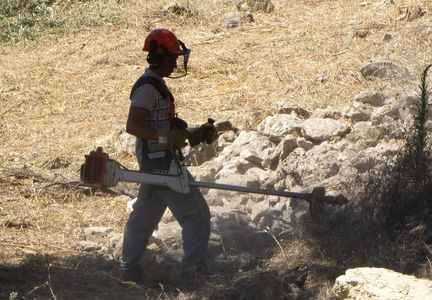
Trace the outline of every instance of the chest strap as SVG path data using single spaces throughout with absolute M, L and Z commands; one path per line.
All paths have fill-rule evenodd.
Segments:
M 154 86 L 164 98 L 168 98 L 172 101 L 174 101 L 174 98 L 172 94 L 164 83 L 157 79 L 153 77 L 147 76 L 143 76 L 138 79 L 133 86 L 130 94 L 130 98 L 132 101 L 132 97 L 135 91 L 143 85 L 146 84 L 150 84 Z

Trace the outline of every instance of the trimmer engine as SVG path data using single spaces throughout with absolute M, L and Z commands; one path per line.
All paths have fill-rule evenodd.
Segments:
M 98 147 L 95 151 L 91 151 L 89 155 L 85 155 L 85 164 L 81 166 L 81 179 L 84 183 L 91 184 L 105 184 L 106 178 L 106 172 L 107 172 L 106 168 L 109 157 L 107 153 L 103 152 L 102 147 Z

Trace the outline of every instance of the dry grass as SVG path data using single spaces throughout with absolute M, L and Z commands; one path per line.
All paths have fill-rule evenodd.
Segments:
M 61 12 L 74 17 L 63 33 L 44 36 L 34 41 L 23 41 L 12 44 L 0 44 L 0 219 L 0 223 L 18 225 L 0 227 L 0 265 L 13 265 L 24 262 L 28 255 L 44 253 L 60 257 L 79 257 L 80 253 L 77 242 L 86 238 L 81 231 L 83 227 L 102 225 L 121 231 L 125 218 L 123 197 L 108 197 L 104 194 L 87 195 L 79 188 L 67 188 L 27 179 L 23 180 L 8 176 L 7 169 L 26 166 L 39 173 L 76 179 L 83 155 L 99 144 L 112 151 L 110 142 L 124 126 L 128 110 L 130 87 L 145 67 L 145 56 L 141 50 L 144 38 L 151 28 L 165 27 L 174 31 L 192 50 L 189 76 L 176 80 L 167 80 L 175 95 L 180 116 L 192 123 L 204 121 L 210 116 L 217 120 L 229 120 L 242 129 L 253 128 L 266 116 L 275 112 L 274 104 L 279 101 L 294 103 L 311 110 L 320 107 L 339 107 L 350 104 L 356 94 L 365 89 L 379 89 L 389 96 L 414 89 L 419 73 L 432 56 L 431 1 L 400 0 L 396 5 L 375 9 L 379 1 L 369 1 L 365 7 L 353 0 L 313 1 L 274 1 L 276 8 L 272 14 L 254 13 L 255 22 L 235 29 L 224 29 L 219 24 L 223 13 L 235 10 L 231 0 L 187 1 L 193 16 L 166 15 L 161 9 L 168 1 L 145 0 L 129 1 L 106 0 L 103 7 L 83 8 L 79 13 L 68 10 Z M 357 72 L 365 64 L 374 59 L 393 59 L 408 67 L 414 77 L 407 80 L 368 81 Z M 398 19 L 405 10 L 420 5 L 429 11 L 423 16 L 415 20 Z M 102 9 L 105 16 L 114 16 L 114 22 L 94 22 Z M 64 168 L 50 168 L 58 159 L 66 161 Z M 132 164 L 134 159 L 113 153 L 114 157 Z M 382 40 L 387 31 L 394 37 L 388 42 Z M 329 79 L 324 82 L 317 81 L 316 77 L 321 74 Z M 88 22 L 78 19 L 87 17 Z

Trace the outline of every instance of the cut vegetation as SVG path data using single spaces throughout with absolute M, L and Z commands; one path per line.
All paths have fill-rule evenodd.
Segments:
M 172 1 L 140 0 L 2 0 L 0 6 L 0 182 L 0 298 L 19 299 L 190 299 L 206 297 L 210 299 L 334 299 L 332 288 L 336 278 L 348 269 L 363 266 L 383 267 L 432 280 L 431 251 L 432 210 L 430 172 L 429 92 L 427 67 L 432 59 L 432 5 L 430 1 L 402 0 L 386 1 L 322 0 L 306 1 L 273 0 L 275 8 L 273 12 L 253 12 L 253 22 L 246 22 L 235 28 L 223 28 L 220 20 L 225 13 L 237 10 L 232 0 L 178 0 L 185 9 L 178 11 L 164 9 Z M 279 102 L 295 104 L 309 111 L 321 108 L 338 108 L 351 104 L 356 95 L 365 90 L 375 90 L 391 96 L 417 91 L 423 100 L 417 107 L 415 128 L 405 134 L 409 146 L 384 170 L 375 170 L 351 189 L 353 205 L 330 216 L 328 224 L 300 228 L 292 241 L 278 243 L 265 257 L 252 262 L 241 269 L 185 284 L 163 273 L 163 264 L 149 264 L 149 270 L 162 271 L 159 277 L 145 285 L 123 286 L 118 281 L 118 261 L 102 253 L 109 240 L 105 235 L 91 237 L 100 248 L 89 252 L 83 251 L 84 227 L 105 226 L 121 233 L 127 217 L 125 208 L 128 196 L 77 186 L 80 165 L 85 154 L 102 144 L 113 158 L 132 168 L 136 167 L 135 158 L 115 151 L 114 142 L 124 128 L 129 106 L 129 90 L 146 65 L 145 54 L 141 51 L 145 37 L 150 30 L 162 27 L 169 28 L 192 49 L 189 76 L 167 81 L 176 98 L 179 115 L 191 123 L 199 123 L 211 117 L 219 121 L 229 120 L 239 130 L 254 130 L 261 121 L 277 112 Z M 405 67 L 408 74 L 379 80 L 361 75 L 360 69 L 371 61 L 393 61 Z

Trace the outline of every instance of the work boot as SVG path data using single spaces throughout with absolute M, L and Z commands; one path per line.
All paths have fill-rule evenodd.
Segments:
M 197 265 L 190 265 L 182 267 L 181 273 L 185 278 L 189 278 L 191 279 L 196 278 L 200 276 L 204 276 L 209 275 L 207 265 L 203 264 L 199 264 Z
M 122 267 L 120 271 L 120 279 L 124 282 L 133 282 L 138 283 L 142 282 L 142 281 L 144 277 L 144 270 L 138 265 L 134 265 L 132 266 L 126 267 Z

